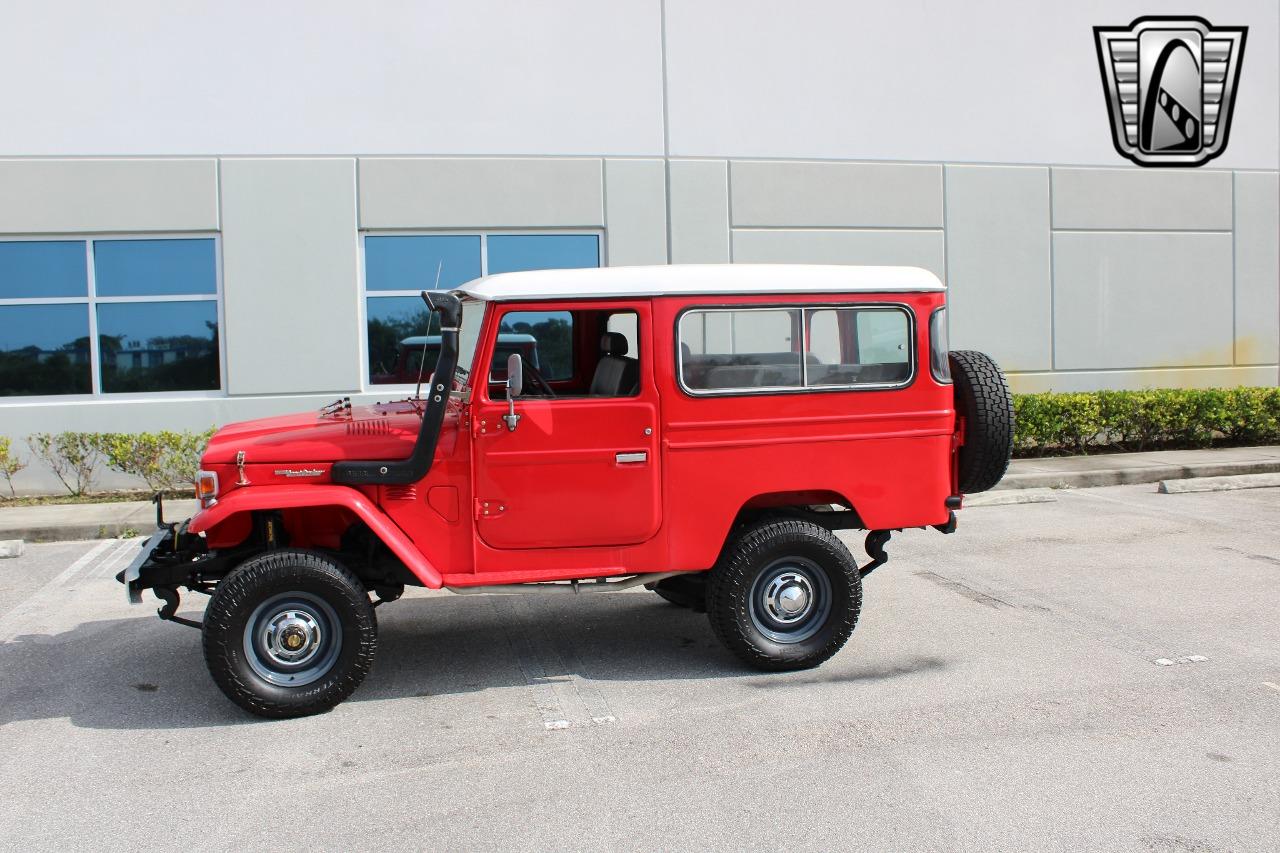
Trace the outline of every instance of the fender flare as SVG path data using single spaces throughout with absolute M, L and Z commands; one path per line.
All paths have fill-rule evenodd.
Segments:
M 361 491 L 342 485 L 283 485 L 279 486 L 258 486 L 233 491 L 217 501 L 213 506 L 199 511 L 188 521 L 188 532 L 198 534 L 206 532 L 234 516 L 245 512 L 310 507 L 339 506 L 348 509 L 363 521 L 370 529 L 405 565 L 427 588 L 438 589 L 443 585 L 442 574 L 421 552 L 402 530 Z

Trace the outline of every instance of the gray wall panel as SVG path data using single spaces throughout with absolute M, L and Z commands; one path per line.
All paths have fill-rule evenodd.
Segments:
M 146 232 L 151 231 L 210 231 L 218 229 L 217 188 L 217 165 L 214 159 L 168 160 L 0 160 L 0 233 Z
M 942 167 L 934 165 L 747 161 L 733 161 L 731 165 L 732 199 L 731 222 L 736 227 L 752 226 L 913 227 L 942 227 Z
M 1275 364 L 1280 358 L 1280 230 L 1280 177 L 1275 173 L 1236 173 L 1235 181 L 1236 340 L 1235 355 L 1237 364 Z
M 896 265 L 920 266 L 943 278 L 945 274 L 945 250 L 942 230 L 833 230 L 769 229 L 765 230 L 734 230 L 733 235 L 733 261 L 741 263 L 805 263 L 828 264 Z
M 1052 366 L 1052 288 L 1050 272 L 1050 250 L 1048 169 L 1028 167 L 947 166 L 946 173 L 948 299 L 951 346 L 956 349 L 978 349 L 992 355 L 1005 370 L 1046 370 Z
M 1232 226 L 1231 173 L 1220 171 L 1052 168 L 1053 227 L 1058 229 L 1229 230 Z
M 670 160 L 670 176 L 671 258 L 673 263 L 724 263 L 730 260 L 728 165 L 724 160 Z
M 594 158 L 554 159 L 360 158 L 359 165 L 360 225 L 361 229 L 528 227 L 599 227 L 604 225 L 602 160 Z
M 361 387 L 358 244 L 355 210 L 355 160 L 349 159 L 282 160 L 226 160 L 222 163 L 224 312 L 228 370 L 227 387 L 230 394 L 255 394 L 347 391 Z
M 665 264 L 667 260 L 666 233 L 666 179 L 665 162 L 656 159 L 642 160 L 609 159 L 605 161 L 605 217 L 607 260 L 609 265 Z
M 1206 388 L 1239 386 L 1275 386 L 1277 378 L 1277 370 L 1275 366 L 1257 367 L 1236 366 L 1215 368 L 1179 368 L 1128 370 L 1038 372 L 1009 374 L 1008 379 L 1014 394 L 1038 393 L 1047 391 L 1066 392 L 1101 390 L 1139 390 L 1159 388 Z
M 1229 365 L 1232 361 L 1232 238 L 1230 234 L 1056 233 L 1054 237 L 1056 368 L 1081 369 Z

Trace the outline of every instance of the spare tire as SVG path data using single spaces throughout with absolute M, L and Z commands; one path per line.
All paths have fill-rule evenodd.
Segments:
M 1006 472 L 1011 457 L 1014 429 L 1012 397 L 1006 380 L 995 361 L 984 353 L 973 351 L 953 351 L 949 353 L 957 416 L 964 419 L 963 445 L 959 448 L 958 471 L 959 489 L 962 494 L 978 493 L 994 487 Z

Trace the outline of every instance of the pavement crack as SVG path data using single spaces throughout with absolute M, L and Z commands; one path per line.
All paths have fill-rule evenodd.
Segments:
M 1273 565 L 1280 566 L 1280 558 L 1278 558 L 1241 549 L 1229 546 L 1215 546 L 1216 550 L 1238 554 L 1254 561 L 1267 563 Z
M 971 587 L 958 581 L 947 578 L 931 571 L 918 571 L 914 574 L 952 591 L 972 601 L 995 609 L 1008 608 L 1017 608 L 1014 604 Z

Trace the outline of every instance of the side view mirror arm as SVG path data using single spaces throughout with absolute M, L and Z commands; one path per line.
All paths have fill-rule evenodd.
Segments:
M 510 433 L 515 431 L 521 416 L 515 412 L 515 398 L 521 394 L 523 387 L 523 363 L 521 355 L 513 352 L 508 358 L 506 383 L 508 407 L 508 413 L 501 417 Z

